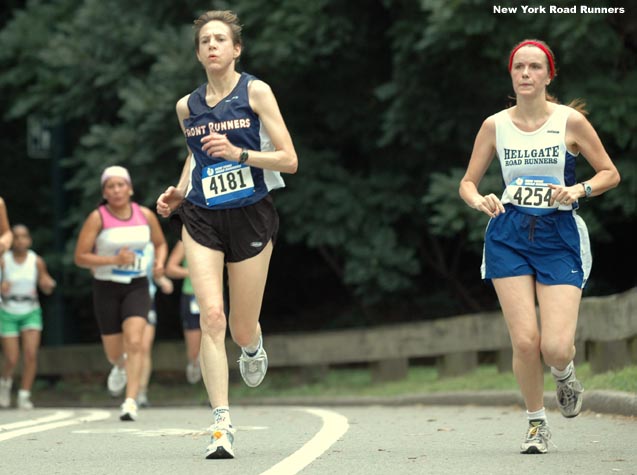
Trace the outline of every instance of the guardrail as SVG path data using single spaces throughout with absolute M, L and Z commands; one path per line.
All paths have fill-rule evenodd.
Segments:
M 442 376 L 457 375 L 473 370 L 477 366 L 479 353 L 493 352 L 499 369 L 503 371 L 511 371 L 511 344 L 501 312 L 489 312 L 420 322 L 351 330 L 265 335 L 270 367 L 307 369 L 325 371 L 331 366 L 351 364 L 369 364 L 376 380 L 393 380 L 405 377 L 411 360 L 422 358 L 434 358 Z M 637 287 L 626 292 L 606 297 L 590 297 L 582 299 L 576 336 L 577 360 L 588 360 L 594 372 L 602 372 L 637 363 Z M 100 344 L 70 345 L 59 347 L 45 347 L 40 350 L 38 375 L 66 375 L 108 371 L 109 367 Z M 157 342 L 153 350 L 154 371 L 183 371 L 186 362 L 184 345 L 182 341 Z M 237 361 L 240 351 L 233 342 L 227 343 L 229 361 Z

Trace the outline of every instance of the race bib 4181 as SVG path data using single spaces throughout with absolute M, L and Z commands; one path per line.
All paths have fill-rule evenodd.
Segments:
M 205 167 L 202 171 L 202 190 L 208 206 L 212 206 L 247 197 L 251 195 L 255 192 L 251 171 L 249 166 L 228 161 L 227 161 Z

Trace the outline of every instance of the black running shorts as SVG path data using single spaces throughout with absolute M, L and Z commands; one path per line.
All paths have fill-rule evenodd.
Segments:
M 199 207 L 186 200 L 180 206 L 173 217 L 178 219 L 185 227 L 189 235 L 198 243 L 204 246 L 224 253 L 226 262 L 238 262 L 248 259 L 257 255 L 263 250 L 270 240 L 275 243 L 279 225 L 279 218 L 271 196 L 268 195 L 261 200 L 246 207 L 216 210 Z
M 101 336 L 122 333 L 122 325 L 124 320 L 132 316 L 147 318 L 150 308 L 149 286 L 147 277 L 134 278 L 129 284 L 93 279 L 93 296 L 94 310 Z
M 182 293 L 180 300 L 180 314 L 183 330 L 200 330 L 200 314 L 199 309 L 196 303 L 195 296 L 191 294 Z

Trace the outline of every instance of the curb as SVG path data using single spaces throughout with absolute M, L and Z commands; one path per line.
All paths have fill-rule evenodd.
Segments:
M 523 399 L 519 391 L 465 391 L 461 392 L 446 392 L 385 397 L 366 396 L 320 397 L 294 397 L 272 398 L 242 399 L 234 401 L 232 405 L 264 405 L 281 406 L 285 405 L 322 406 L 354 406 L 377 405 L 399 406 L 414 405 L 433 405 L 456 406 L 466 405 L 481 406 L 513 406 L 524 407 Z M 593 390 L 585 392 L 582 410 L 605 414 L 637 417 L 637 394 L 617 391 Z M 546 409 L 556 410 L 557 406 L 554 392 L 545 392 L 544 397 Z

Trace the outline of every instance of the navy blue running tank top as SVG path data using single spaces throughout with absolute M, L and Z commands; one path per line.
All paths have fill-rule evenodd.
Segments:
M 226 134 L 228 139 L 233 145 L 250 150 L 263 151 L 273 151 L 274 147 L 258 116 L 250 107 L 248 93 L 248 85 L 255 77 L 243 72 L 236 86 L 228 95 L 211 108 L 206 102 L 206 82 L 190 94 L 187 102 L 190 114 L 184 121 L 186 141 L 193 154 L 190 169 L 190 181 L 185 198 L 197 206 L 210 209 L 224 209 L 244 207 L 256 203 L 265 197 L 271 190 L 284 187 L 284 182 L 279 172 L 257 168 L 216 157 L 209 157 L 202 149 L 201 139 L 212 132 Z

